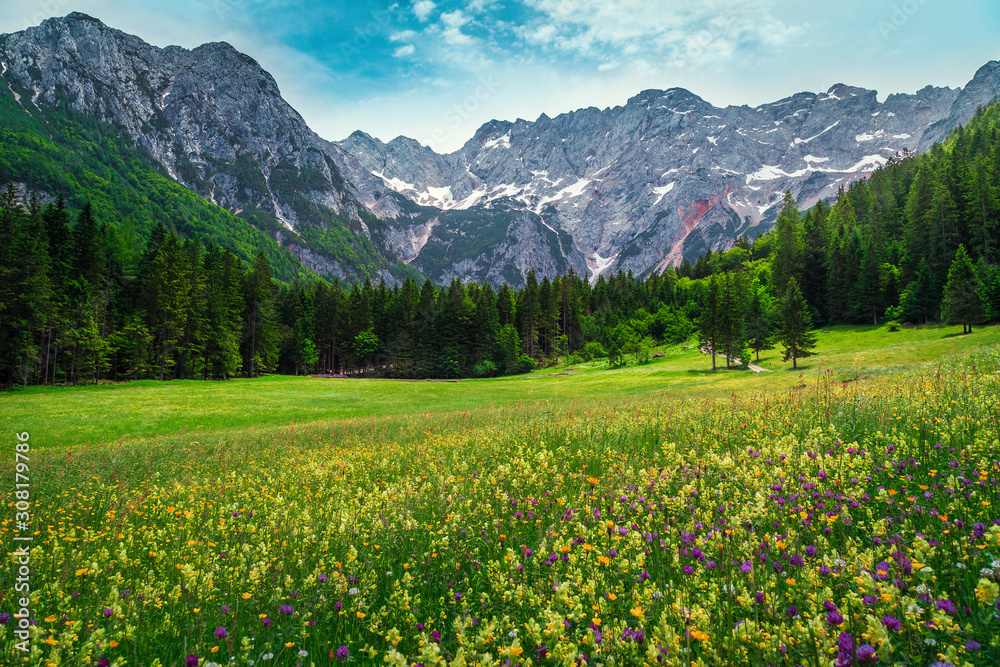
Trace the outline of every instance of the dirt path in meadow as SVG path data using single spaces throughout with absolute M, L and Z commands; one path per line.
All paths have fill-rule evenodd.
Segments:
M 765 372 L 772 372 L 752 362 L 747 365 L 749 369 L 756 373 Z M 701 353 L 706 354 L 712 354 L 708 346 L 701 346 Z M 729 359 L 729 363 L 738 365 L 739 361 L 733 359 Z

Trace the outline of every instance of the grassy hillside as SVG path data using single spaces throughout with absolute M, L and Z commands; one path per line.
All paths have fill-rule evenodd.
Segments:
M 818 359 L 801 373 L 777 369 L 769 374 L 705 373 L 706 358 L 678 348 L 655 364 L 613 371 L 583 368 L 574 375 L 455 383 L 274 379 L 246 382 L 31 389 L 0 397 L 0 420 L 10 432 L 30 431 L 32 653 L 19 654 L 9 612 L 0 615 L 0 648 L 8 664 L 155 666 L 224 664 L 489 665 L 791 665 L 906 664 L 996 665 L 1000 659 L 1000 513 L 997 509 L 1000 433 L 995 397 L 1000 385 L 998 329 L 954 337 L 954 329 L 830 331 Z M 14 567 L 0 568 L 0 609 L 13 609 Z M 8 543 L 27 532 L 11 518 L 0 522 L 0 538 Z M 123 429 L 132 435 L 108 446 L 81 446 L 119 437 Z M 11 484 L 0 495 L 10 509 L 16 501 Z
M 286 281 L 310 274 L 293 255 L 281 248 L 266 226 L 261 229 L 213 204 L 173 180 L 139 150 L 131 146 L 110 126 L 98 123 L 67 108 L 61 110 L 39 109 L 29 102 L 30 93 L 21 89 L 19 102 L 14 95 L 15 89 L 0 87 L 0 184 L 10 182 L 25 183 L 30 190 L 54 196 L 61 193 L 72 208 L 79 209 L 89 199 L 99 221 L 109 223 L 117 229 L 128 253 L 133 256 L 138 253 L 156 222 L 160 221 L 187 236 L 228 248 L 248 262 L 259 252 L 265 252 L 277 278 Z
M 923 327 L 890 333 L 885 327 L 836 327 L 820 333 L 816 356 L 800 360 L 801 370 L 793 372 L 777 350 L 764 352 L 759 365 L 774 372 L 711 371 L 710 361 L 692 346 L 664 348 L 665 357 L 644 365 L 609 370 L 604 360 L 522 376 L 455 382 L 372 380 L 338 380 L 280 376 L 219 382 L 179 381 L 164 383 L 149 381 L 78 387 L 31 387 L 0 396 L 0 421 L 12 430 L 30 429 L 37 447 L 71 447 L 120 441 L 139 442 L 188 434 L 184 440 L 212 441 L 249 433 L 270 433 L 289 426 L 341 420 L 394 419 L 402 423 L 430 415 L 483 420 L 491 410 L 524 409 L 534 414 L 558 414 L 633 399 L 662 403 L 683 398 L 701 399 L 725 397 L 735 392 L 785 390 L 826 379 L 839 381 L 896 372 L 928 363 L 954 352 L 1000 343 L 1000 327 L 977 328 L 973 335 L 959 335 L 962 327 Z

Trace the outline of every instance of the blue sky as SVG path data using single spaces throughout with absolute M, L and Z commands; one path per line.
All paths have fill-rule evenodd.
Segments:
M 256 59 L 274 75 L 285 97 L 321 136 L 336 141 L 358 128 L 387 141 L 402 133 L 443 152 L 459 148 L 483 122 L 553 115 L 585 106 L 615 107 L 645 88 L 685 87 L 714 104 L 761 104 L 801 91 L 820 91 L 840 82 L 877 89 L 881 99 L 892 92 L 913 92 L 926 85 L 962 87 L 984 62 L 1000 58 L 1000 4 L 993 0 L 652 0 L 359 0 L 317 3 L 294 0 L 177 0 L 139 3 L 120 0 L 21 0 L 0 6 L 0 33 L 20 30 L 49 16 L 82 11 L 157 45 L 178 44 L 190 48 L 209 41 L 227 41 Z

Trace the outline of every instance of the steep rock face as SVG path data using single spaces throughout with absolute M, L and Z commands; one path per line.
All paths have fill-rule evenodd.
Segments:
M 5 37 L 2 43 L 3 61 L 10 69 L 4 74 L 32 92 L 31 103 L 66 104 L 77 111 L 114 124 L 146 150 L 180 182 L 202 190 L 212 202 L 231 209 L 267 202 L 290 228 L 298 221 L 293 208 L 273 192 L 268 179 L 275 170 L 292 168 L 316 171 L 326 187 L 317 188 L 326 204 L 340 212 L 349 211 L 356 196 L 300 116 L 282 100 L 274 79 L 251 59 L 225 43 L 205 44 L 191 51 L 174 46 L 160 49 L 76 12 L 63 19 L 49 19 L 37 27 Z
M 66 17 L 50 19 L 22 32 L 0 36 L 0 77 L 28 114 L 43 107 L 65 109 L 115 126 L 181 183 L 213 202 L 264 227 L 307 265 L 317 272 L 350 279 L 375 273 L 392 280 L 400 261 L 413 263 L 428 239 L 413 245 L 441 209 L 415 206 L 336 144 L 318 137 L 280 94 L 275 80 L 252 59 L 225 43 L 211 43 L 189 50 L 175 46 L 157 48 L 84 14 L 73 13 Z M 508 216 L 496 205 L 465 215 L 492 229 L 502 223 L 512 226 L 494 240 L 518 235 L 517 216 Z M 567 266 L 558 243 L 536 248 L 539 266 Z M 411 140 L 399 140 L 395 149 L 413 161 L 427 151 Z M 467 278 L 487 272 L 443 270 L 441 255 L 433 262 L 443 280 L 454 274 Z M 451 254 L 456 266 L 478 266 L 477 259 Z M 482 249 L 491 257 L 504 257 L 501 247 Z M 519 283 L 523 277 L 515 272 L 510 278 Z
M 994 62 L 981 69 L 964 90 L 928 87 L 913 94 L 893 94 L 880 104 L 874 91 L 838 84 L 822 94 L 800 93 L 768 105 L 718 108 L 684 89 L 642 91 L 623 106 L 605 109 L 589 108 L 535 121 L 487 122 L 459 151 L 443 156 L 403 138 L 385 144 L 358 132 L 339 145 L 391 188 L 417 203 L 453 210 L 469 209 L 496 200 L 511 200 L 542 217 L 549 226 L 572 237 L 573 251 L 566 256 L 584 260 L 592 278 L 608 270 L 630 270 L 641 275 L 696 256 L 708 248 L 727 248 L 738 235 L 761 231 L 772 225 L 784 191 L 789 188 L 803 208 L 835 194 L 838 188 L 873 171 L 901 151 L 924 151 L 1000 92 L 1000 68 Z
M 953 103 L 947 116 L 931 125 L 924 134 L 917 148 L 918 152 L 929 150 L 934 142 L 941 142 L 952 129 L 967 122 L 975 114 L 979 107 L 994 103 L 1000 93 L 1000 61 L 991 61 L 978 70 L 971 81 L 963 88 Z
M 171 46 L 159 49 L 84 14 L 76 13 L 45 21 L 39 26 L 0 37 L 0 73 L 5 85 L 28 113 L 63 109 L 113 125 L 179 182 L 233 213 L 251 215 L 316 271 L 349 277 L 357 272 L 334 253 L 304 249 L 298 234 L 309 228 L 326 229 L 334 225 L 347 226 L 355 235 L 363 228 L 364 199 L 395 201 L 397 195 L 372 176 L 356 185 L 344 177 L 342 164 L 354 161 L 340 149 L 314 134 L 299 114 L 284 101 L 273 78 L 251 58 L 225 43 L 206 44 L 192 50 Z M 398 262 L 394 253 L 387 249 L 369 248 L 384 272 Z
M 790 188 L 804 207 L 873 170 L 901 150 L 923 151 L 1000 92 L 1000 63 L 987 63 L 962 91 L 928 87 L 912 95 L 891 95 L 880 105 L 874 92 L 838 84 L 823 94 L 801 93 L 766 106 L 718 108 L 684 89 L 642 91 L 622 106 L 606 109 L 588 108 L 534 121 L 490 121 L 458 151 L 442 156 L 404 136 L 385 143 L 357 131 L 341 143 L 320 139 L 281 97 L 274 79 L 251 58 L 220 42 L 192 49 L 152 46 L 83 14 L 75 13 L 0 38 L 0 80 L 26 112 L 63 109 L 115 125 L 179 182 L 268 231 L 315 271 L 351 279 L 374 273 L 393 280 L 401 274 L 400 261 L 442 284 L 454 277 L 521 284 L 530 267 L 547 276 L 570 269 L 592 278 L 618 268 L 642 275 L 704 252 L 729 246 L 737 235 L 767 229 L 785 190 Z

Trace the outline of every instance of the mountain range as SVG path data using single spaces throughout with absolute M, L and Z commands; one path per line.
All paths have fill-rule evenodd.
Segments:
M 281 95 L 275 80 L 256 61 L 225 43 L 211 43 L 189 50 L 176 46 L 156 47 L 83 14 L 74 13 L 19 32 L 0 35 L 0 95 L 12 95 L 15 106 L 35 118 L 61 113 L 107 125 L 141 151 L 155 167 L 185 187 L 268 234 L 313 272 L 344 278 L 379 277 L 392 281 L 415 271 L 442 285 L 454 278 L 521 285 L 529 269 L 550 276 L 570 270 L 593 279 L 609 271 L 630 271 L 640 276 L 731 245 L 737 237 L 767 230 L 773 223 L 784 192 L 788 189 L 805 208 L 906 152 L 924 152 L 1000 94 L 1000 63 L 991 60 L 961 89 L 927 87 L 913 94 L 892 94 L 879 103 L 876 91 L 838 84 L 821 94 L 801 93 L 766 105 L 717 107 L 685 89 L 645 90 L 615 108 L 589 108 L 535 120 L 489 121 L 458 151 L 441 155 L 405 136 L 385 143 L 360 131 L 337 143 L 319 137 Z M 40 183 L 25 175 L 23 186 L 49 197 Z

